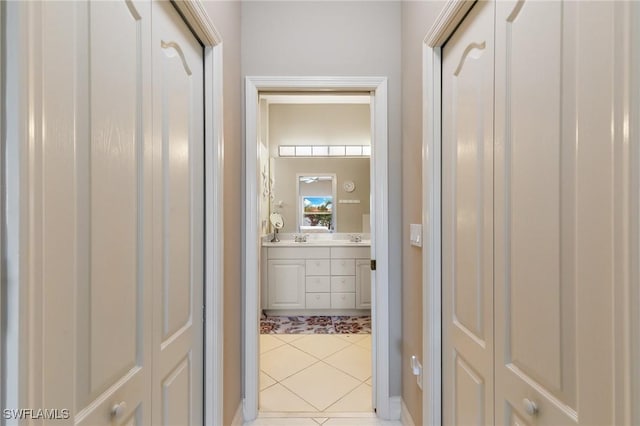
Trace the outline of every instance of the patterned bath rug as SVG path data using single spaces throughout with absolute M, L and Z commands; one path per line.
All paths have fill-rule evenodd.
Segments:
M 267 316 L 263 315 L 260 322 L 260 334 L 371 334 L 371 316 Z

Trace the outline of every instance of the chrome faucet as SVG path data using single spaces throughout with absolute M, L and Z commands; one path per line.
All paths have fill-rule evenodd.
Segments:
M 295 234 L 294 237 L 294 241 L 297 242 L 307 242 L 308 240 L 308 235 L 306 234 Z
M 350 239 L 350 242 L 353 242 L 358 243 L 362 241 L 362 236 L 359 234 L 351 234 L 349 235 Z

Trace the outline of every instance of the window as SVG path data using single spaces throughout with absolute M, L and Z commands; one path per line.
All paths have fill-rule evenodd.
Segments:
M 333 196 L 314 197 L 310 196 L 309 197 L 303 196 L 302 201 L 303 206 L 302 223 L 301 225 L 307 227 L 322 227 L 328 230 L 332 229 L 333 203 Z
M 336 213 L 335 209 L 336 181 L 335 175 L 328 174 L 316 175 L 305 174 L 303 175 L 298 175 L 298 183 L 297 181 L 299 202 L 298 213 L 298 230 L 301 232 L 332 232 L 336 230 Z

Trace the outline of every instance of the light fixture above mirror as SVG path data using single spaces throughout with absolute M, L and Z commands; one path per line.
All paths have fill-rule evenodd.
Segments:
M 307 145 L 280 145 L 278 148 L 278 153 L 279 157 L 370 157 L 371 153 L 371 145 L 315 145 L 311 146 Z

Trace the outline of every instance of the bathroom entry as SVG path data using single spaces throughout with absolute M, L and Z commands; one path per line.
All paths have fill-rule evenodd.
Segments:
M 362 414 L 388 419 L 400 417 L 400 406 L 391 394 L 391 379 L 399 366 L 390 369 L 389 236 L 387 97 L 387 77 L 246 77 L 245 82 L 246 126 L 245 131 L 245 173 L 246 177 L 244 267 L 244 331 L 245 337 L 243 414 L 245 420 L 255 419 L 259 415 L 260 373 L 260 326 L 265 304 L 273 311 L 281 308 L 294 317 L 294 310 L 308 307 L 326 312 L 335 309 L 344 316 L 371 311 L 369 342 L 346 341 L 349 345 L 370 347 L 370 380 L 363 378 L 340 399 L 365 384 L 370 385 L 371 412 Z M 274 135 L 273 109 L 288 104 L 301 106 L 360 105 L 369 121 L 368 134 L 358 142 L 329 143 L 327 136 L 312 141 L 313 136 L 291 133 L 276 147 L 271 143 Z M 332 163 L 314 170 L 305 166 L 301 174 L 313 177 L 336 173 L 336 196 L 332 204 L 336 229 L 331 232 L 301 232 L 296 227 L 297 208 L 305 207 L 297 199 L 295 170 L 292 179 L 282 179 L 279 172 L 285 169 L 279 165 L 287 160 L 310 161 L 323 158 L 333 159 Z M 334 162 L 354 160 L 366 160 L 369 179 L 343 175 L 344 170 L 353 171 L 351 165 L 335 171 L 329 168 Z M 279 236 L 287 237 L 288 248 L 283 244 L 273 248 L 263 243 L 272 231 L 268 211 L 278 211 Z M 275 291 L 262 291 L 270 274 L 288 278 L 271 280 L 278 283 Z M 290 199 L 278 186 L 283 183 L 294 186 Z M 327 125 L 316 126 L 316 136 L 331 128 Z M 304 120 L 300 119 L 288 120 L 299 130 Z M 355 121 L 342 115 L 335 118 L 347 124 Z M 279 340 L 296 339 L 300 336 L 281 334 Z M 315 116 L 322 118 L 331 113 L 331 107 Z M 321 390 L 318 385 L 308 386 L 308 379 L 302 380 L 307 388 Z M 325 412 L 334 402 L 324 400 Z M 367 211 L 344 216 L 366 207 Z M 288 388 L 281 383 L 273 389 Z M 345 218 L 351 220 L 351 225 L 342 223 Z M 315 418 L 319 412 L 317 408 L 311 413 Z M 323 359 L 314 364 L 325 365 Z M 343 246 L 335 247 L 338 239 Z M 281 399 L 276 391 L 274 399 Z M 371 285 L 362 285 L 368 279 Z M 347 228 L 358 223 L 355 229 Z M 291 215 L 285 211 L 293 208 Z
M 371 271 L 370 180 L 371 116 L 369 95 L 333 95 L 263 94 L 260 98 L 259 135 L 261 183 L 260 206 L 261 236 L 260 242 L 259 411 L 265 413 L 298 413 L 302 416 L 325 417 L 338 413 L 373 413 L 373 375 L 371 346 Z M 271 223 L 274 216 L 279 224 Z M 273 238 L 277 228 L 278 238 Z

